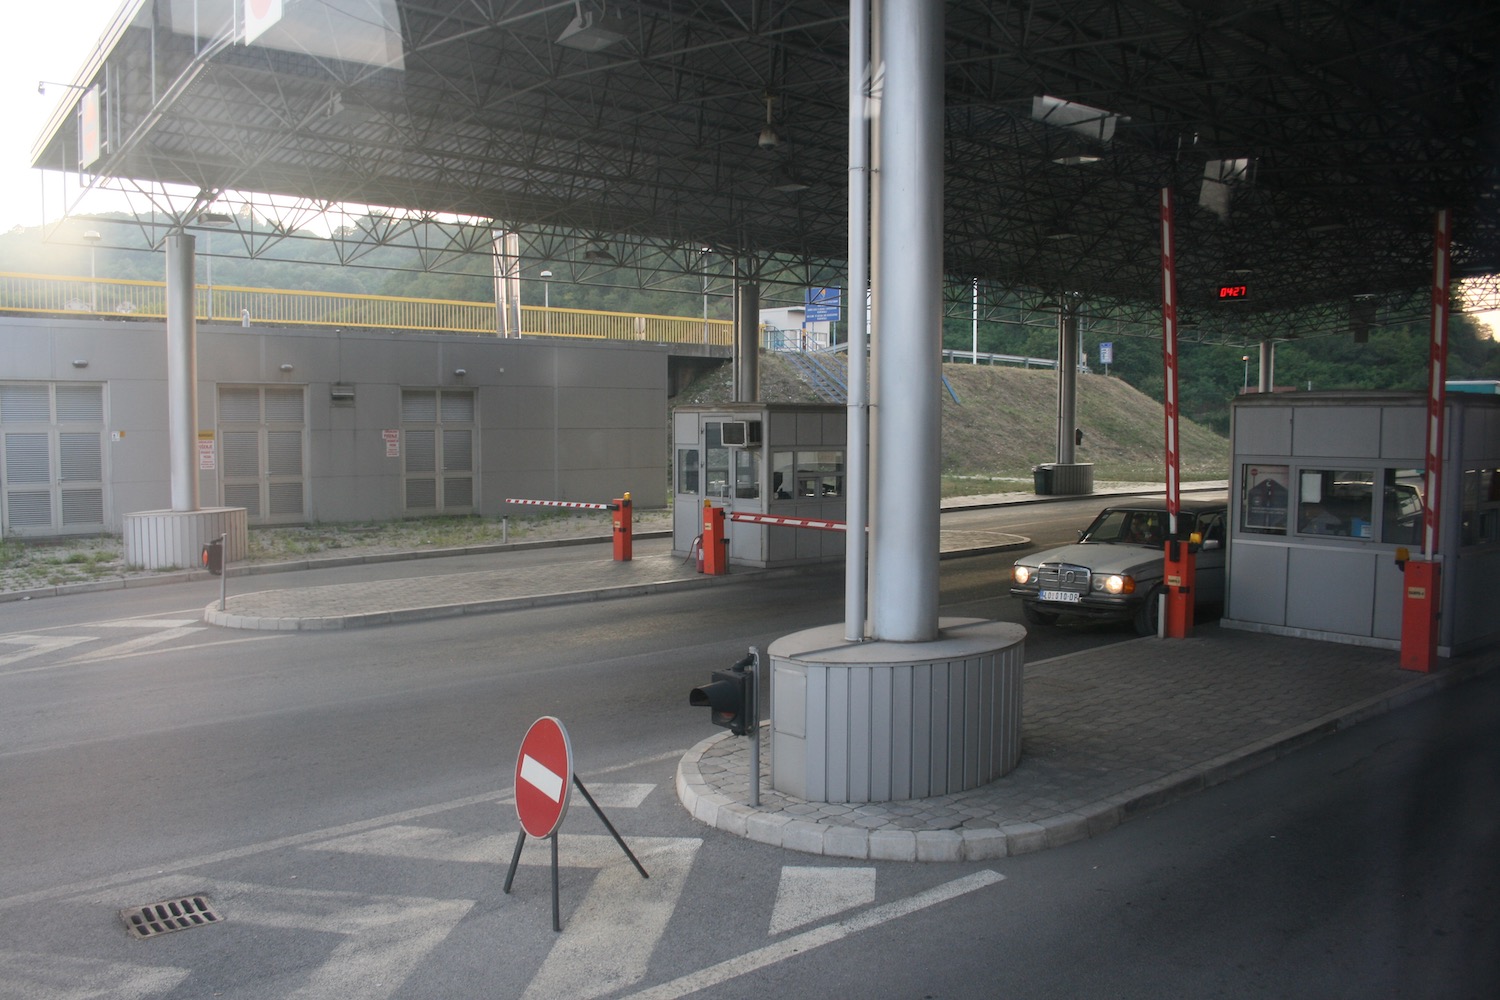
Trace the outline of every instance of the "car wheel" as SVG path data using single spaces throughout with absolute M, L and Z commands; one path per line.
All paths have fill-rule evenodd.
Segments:
M 1138 636 L 1155 636 L 1158 632 L 1158 608 L 1162 593 L 1160 586 L 1155 586 L 1148 594 L 1145 600 L 1137 611 L 1133 620 L 1134 627 Z
M 1023 617 L 1027 623 L 1039 626 L 1051 626 L 1057 622 L 1058 614 L 1040 610 L 1034 603 L 1023 603 Z

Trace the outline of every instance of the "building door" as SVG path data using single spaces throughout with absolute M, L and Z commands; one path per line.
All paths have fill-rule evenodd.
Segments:
M 302 386 L 218 387 L 218 429 L 223 505 L 246 508 L 248 524 L 257 525 L 299 523 L 305 520 L 305 392 Z
M 104 426 L 104 392 L 101 384 L 0 384 L 0 480 L 3 484 L 3 534 L 16 537 L 96 533 L 105 531 L 103 442 Z
M 409 515 L 468 514 L 474 511 L 475 393 L 471 390 L 426 390 L 408 389 L 402 391 L 402 413 L 404 510 Z

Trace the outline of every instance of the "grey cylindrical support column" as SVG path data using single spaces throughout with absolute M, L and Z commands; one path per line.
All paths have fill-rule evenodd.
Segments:
M 1059 320 L 1058 367 L 1057 460 L 1060 465 L 1073 465 L 1075 460 L 1076 396 L 1078 369 L 1078 308 L 1076 298 L 1065 294 L 1061 300 Z
M 881 45 L 884 67 L 880 135 L 879 328 L 874 440 L 879 456 L 875 472 L 870 564 L 872 637 L 884 641 L 925 642 L 937 637 L 941 427 L 940 343 L 942 306 L 943 4 L 922 0 L 882 0 Z
M 1271 391 L 1274 384 L 1274 342 L 1269 340 L 1262 340 L 1259 346 L 1258 389 L 1259 393 L 1266 393 Z
M 197 407 L 196 336 L 194 298 L 195 274 L 195 236 L 178 232 L 166 240 L 168 432 L 171 509 L 178 512 L 197 511 L 199 498 L 196 466 Z
M 848 292 L 847 307 L 849 320 L 848 349 L 847 470 L 846 513 L 845 640 L 858 641 L 864 637 L 866 616 L 868 492 L 869 478 L 868 447 L 868 336 L 866 291 L 869 271 L 869 129 L 865 109 L 865 95 L 869 77 L 869 0 L 852 0 L 850 7 L 849 80 Z
M 759 310 L 758 285 L 752 282 L 738 282 L 736 286 L 733 371 L 734 377 L 734 402 L 757 402 L 759 398 L 758 388 Z

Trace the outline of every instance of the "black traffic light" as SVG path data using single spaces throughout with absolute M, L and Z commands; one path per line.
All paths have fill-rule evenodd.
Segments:
M 689 699 L 690 706 L 710 707 L 712 724 L 727 728 L 735 735 L 746 735 L 757 722 L 753 684 L 755 675 L 747 669 L 753 664 L 753 658 L 748 656 L 726 671 L 712 671 L 710 683 L 691 689 Z
M 214 575 L 222 575 L 223 569 L 223 544 L 222 539 L 215 539 L 202 546 L 201 555 L 201 566 Z

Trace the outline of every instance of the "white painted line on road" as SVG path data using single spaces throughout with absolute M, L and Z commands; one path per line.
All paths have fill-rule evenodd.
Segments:
M 156 654 L 163 651 L 144 649 L 122 653 L 115 647 L 95 655 L 9 671 L 0 672 L 0 680 L 21 675 L 49 671 L 73 665 L 88 664 L 98 664 Z M 289 638 L 288 633 L 270 633 L 192 644 L 184 644 L 179 650 L 195 651 L 220 646 Z M 97 637 L 78 637 L 77 642 L 84 642 Z
M 844 911 L 873 904 L 876 891 L 876 870 L 872 868 L 826 868 L 799 866 L 783 866 L 768 933 L 775 936 L 805 925 L 826 919 Z
M 189 976 L 191 970 L 169 966 L 151 967 L 93 959 L 52 954 L 0 951 L 0 998 L 23 1000 L 97 1000 L 101 998 L 143 998 L 162 995 L 174 989 Z
M 826 945 L 838 942 L 854 934 L 951 900 L 1002 881 L 1004 876 L 991 870 L 983 870 L 914 895 L 871 909 L 842 921 L 813 929 L 645 990 L 630 995 L 622 1000 L 676 1000 Z
M 213 884 L 213 895 L 225 907 L 228 921 L 285 929 L 306 930 L 343 936 L 328 959 L 296 990 L 282 995 L 291 1000 L 341 1000 L 353 996 L 366 1000 L 384 1000 L 397 994 L 424 958 L 439 945 L 476 904 L 473 900 L 451 900 L 336 891 L 275 888 L 261 885 L 229 882 Z
M 514 833 L 459 833 L 446 829 L 405 825 L 392 825 L 375 830 L 301 846 L 306 851 L 325 851 L 446 862 L 508 864 L 517 838 Z M 600 869 L 628 863 L 613 838 L 603 835 L 577 835 L 559 834 L 559 863 L 565 868 Z M 633 837 L 626 840 L 638 858 L 674 848 L 681 842 L 702 843 L 698 838 Z M 520 864 L 550 868 L 551 856 L 547 839 L 527 838 Z
M 554 802 L 560 802 L 565 785 L 564 778 L 526 753 L 522 758 L 519 774 L 520 778 L 530 784 Z M 547 818 L 555 820 L 555 815 Z
M 118 643 L 113 643 L 105 648 L 70 658 L 59 666 L 85 664 L 126 655 L 190 636 L 203 627 L 179 627 L 167 628 Z
M 156 629 L 179 628 L 190 626 L 203 626 L 202 618 L 165 619 L 161 618 L 132 618 L 130 619 L 120 619 L 96 623 L 95 627 Z
M 643 881 L 610 835 L 558 835 L 558 856 L 561 867 L 599 870 L 582 903 L 567 919 L 564 930 L 525 993 L 523 1000 L 590 1000 L 631 986 L 645 978 L 649 959 L 669 923 L 702 840 L 698 838 L 628 837 L 630 848 L 651 876 Z M 441 862 L 488 863 L 498 869 L 507 864 L 515 842 L 514 834 L 459 833 L 445 829 L 397 825 L 304 846 L 303 850 L 339 852 Z M 544 839 L 527 838 L 519 863 L 545 869 L 551 866 L 551 845 Z M 533 886 L 541 893 L 546 882 L 534 880 Z
M 647 973 L 649 961 L 674 912 L 702 840 L 695 838 L 628 838 L 633 850 L 651 874 L 645 881 L 625 859 L 610 837 L 597 837 L 603 849 L 613 849 L 617 863 L 601 870 L 579 907 L 567 918 L 566 926 L 523 995 L 522 1000 L 591 1000 L 640 983 Z
M 93 636 L 44 636 L 33 634 L 14 634 L 0 637 L 0 645 L 19 645 L 25 648 L 17 652 L 0 654 L 0 668 L 16 662 L 92 640 Z M 20 673 L 25 671 L 13 671 L 8 673 Z
M 0 911 L 41 902 L 54 903 L 58 900 L 104 891 L 110 888 L 155 879 L 169 873 L 237 860 L 280 849 L 293 848 L 394 824 L 404 823 L 449 811 L 484 804 L 505 803 L 514 791 L 506 788 L 300 834 L 295 834 L 221 851 L 198 855 L 159 865 L 0 898 Z M 682 757 L 688 750 L 680 748 L 594 770 L 589 773 L 596 775 L 615 773 Z

